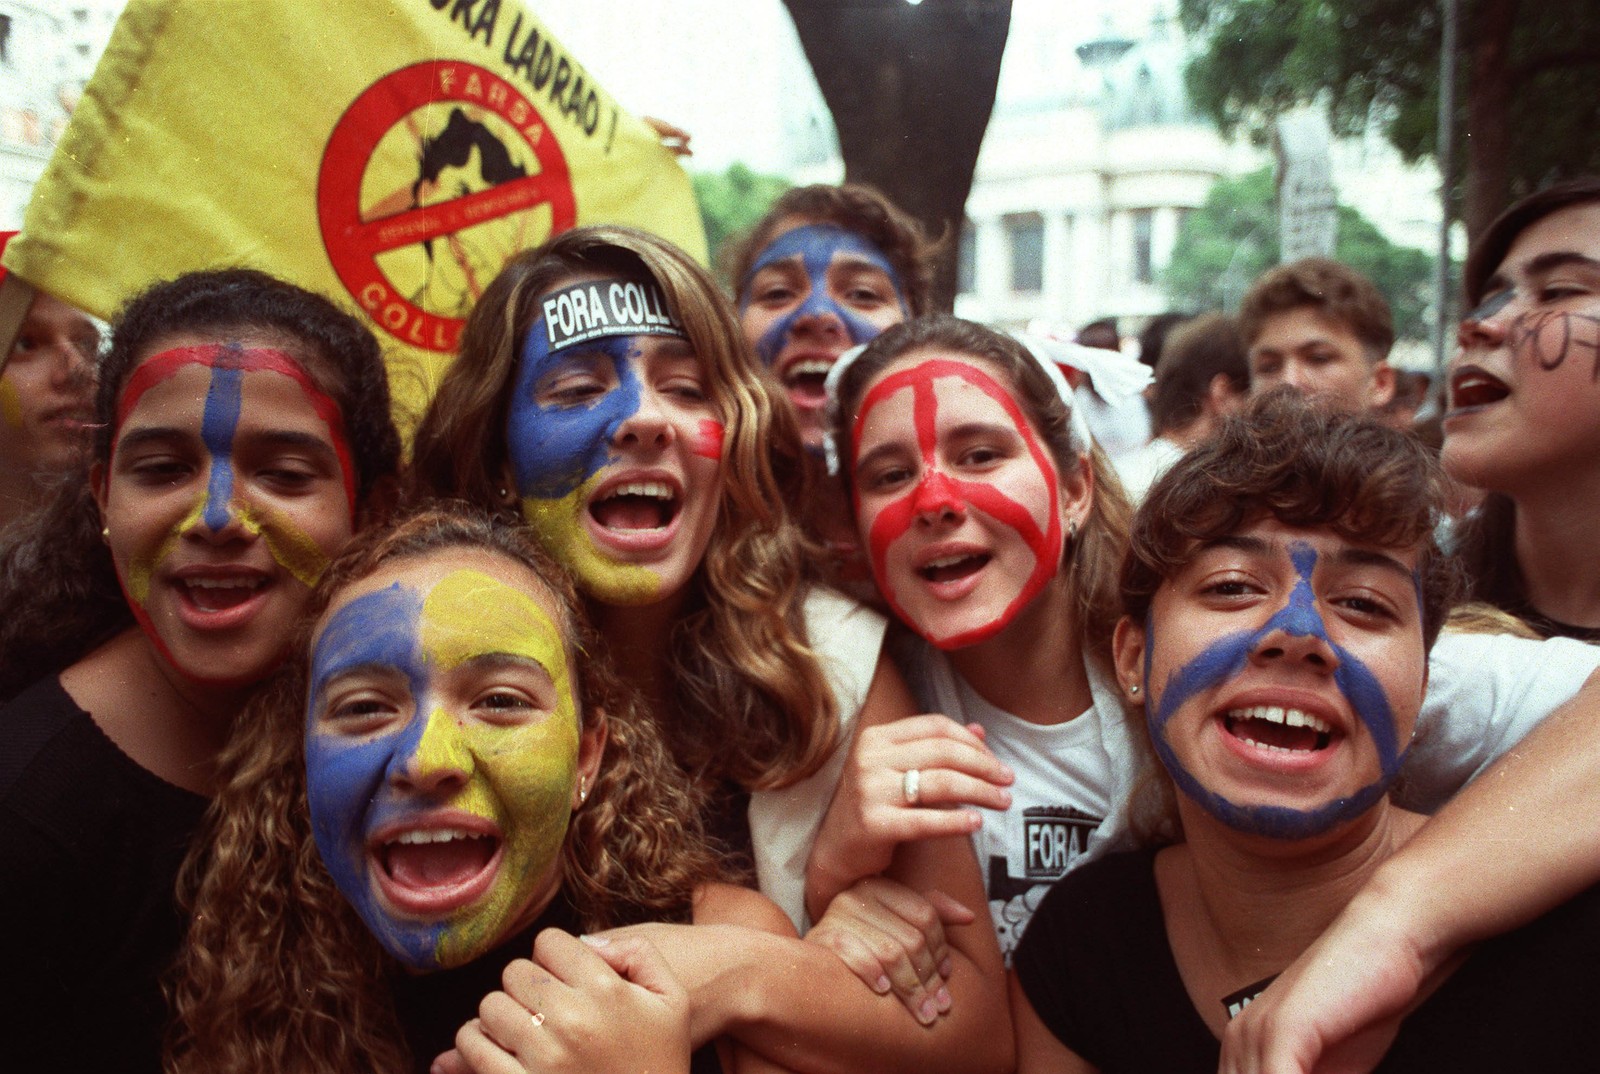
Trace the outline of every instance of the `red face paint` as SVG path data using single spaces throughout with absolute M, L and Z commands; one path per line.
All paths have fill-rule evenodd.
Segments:
M 969 362 L 946 358 L 934 358 L 888 375 L 866 393 L 852 431 L 853 459 L 860 459 L 863 430 L 872 409 L 909 388 L 913 394 L 913 422 L 921 464 L 917 482 L 908 490 L 875 508 L 867 538 L 873 572 L 881 591 L 899 617 L 940 648 L 953 649 L 975 644 L 997 634 L 1026 607 L 1058 572 L 1063 549 L 1057 468 L 1013 396 L 985 370 Z M 925 580 L 904 574 L 898 579 L 890 576 L 890 549 L 909 536 L 922 520 L 942 519 L 944 529 L 956 534 L 968 532 L 969 514 L 985 515 L 992 523 L 972 518 L 972 544 L 989 549 L 1017 539 L 1031 554 L 1031 563 L 1015 594 L 998 613 L 984 623 L 941 636 L 935 624 L 922 622 L 904 598 Z M 997 405 L 1020 439 L 1025 457 L 1007 465 L 1031 466 L 1046 482 L 1047 517 L 1042 526 L 1029 506 L 1009 496 L 981 471 L 965 478 L 957 461 L 940 455 L 940 402 L 935 383 L 947 378 L 971 386 Z M 1016 566 L 1004 568 L 1010 574 L 983 579 L 979 602 L 993 599 L 995 592 L 1015 582 Z M 859 485 L 854 490 L 858 517 L 867 518 Z M 956 426 L 959 415 L 947 412 L 945 425 Z M 990 560 L 980 569 L 1001 570 L 1000 563 Z M 922 540 L 926 528 L 910 539 Z
M 719 460 L 722 458 L 725 427 L 721 422 L 711 419 L 702 419 L 699 424 L 696 437 L 691 447 L 692 452 L 698 456 Z

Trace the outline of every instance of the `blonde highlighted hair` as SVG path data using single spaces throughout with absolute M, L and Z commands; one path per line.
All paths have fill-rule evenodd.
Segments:
M 654 280 L 705 368 L 709 396 L 720 412 L 725 430 L 718 519 L 684 613 L 673 626 L 671 716 L 661 727 L 679 764 L 701 781 L 730 780 L 752 790 L 784 786 L 815 772 L 837 744 L 837 719 L 831 692 L 806 639 L 800 606 L 810 581 L 808 547 L 785 506 L 799 502 L 805 478 L 796 420 L 768 377 L 750 357 L 733 311 L 708 273 L 675 246 L 644 232 L 618 226 L 576 228 L 512 259 L 486 290 L 466 322 L 459 352 L 418 430 L 414 453 L 415 495 L 458 497 L 490 509 L 512 512 L 503 488 L 507 457 L 506 426 L 522 343 L 538 316 L 538 298 L 583 272 Z
M 522 565 L 541 581 L 554 600 L 572 663 L 583 725 L 604 724 L 608 734 L 596 782 L 583 808 L 573 813 L 560 858 L 561 888 L 587 931 L 645 920 L 687 920 L 695 887 L 723 875 L 700 826 L 701 803 L 629 691 L 593 650 L 593 636 L 579 617 L 573 586 L 524 529 L 496 522 L 463 504 L 418 512 L 394 527 L 360 536 L 330 567 L 314 596 L 287 663 L 240 717 L 219 763 L 219 789 L 179 879 L 179 898 L 191 912 L 191 926 L 173 970 L 169 994 L 175 1018 L 168 1036 L 166 1071 L 214 1074 L 273 1072 L 403 1072 L 412 1069 L 385 982 L 395 967 L 336 888 L 313 843 L 305 784 L 304 725 L 313 626 L 340 591 L 387 565 L 449 549 L 481 550 Z

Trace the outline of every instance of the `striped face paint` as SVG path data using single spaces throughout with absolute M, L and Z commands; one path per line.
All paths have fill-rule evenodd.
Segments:
M 148 357 L 130 374 L 119 399 L 104 505 L 114 565 L 134 616 L 157 650 L 184 676 L 202 683 L 249 683 L 262 672 L 255 661 L 216 660 L 205 654 L 216 648 L 240 653 L 258 647 L 280 648 L 306 596 L 352 528 L 355 506 L 354 473 L 340 410 L 291 356 L 277 350 L 233 343 L 174 348 Z
M 886 375 L 866 392 L 853 427 L 853 486 L 857 512 L 877 586 L 899 618 L 940 649 L 957 649 L 989 639 L 1009 625 L 1041 592 L 1058 571 L 1064 550 L 1058 469 L 1010 391 L 984 367 L 958 358 L 933 355 Z
M 1330 636 L 1314 584 L 1320 551 L 1307 541 L 1291 541 L 1282 549 L 1260 553 L 1266 557 L 1287 555 L 1296 579 L 1284 602 L 1259 628 L 1224 635 L 1169 672 L 1156 690 L 1156 614 L 1153 607 L 1145 625 L 1144 679 L 1153 692 L 1147 716 L 1156 753 L 1181 791 L 1223 824 L 1241 832 L 1282 839 L 1304 839 L 1323 834 L 1362 815 L 1388 792 L 1404 760 L 1391 696 L 1413 696 L 1412 705 L 1420 703 L 1424 657 L 1420 625 L 1416 625 L 1413 649 L 1385 634 L 1386 649 L 1375 649 L 1368 638 L 1366 651 L 1384 658 L 1378 672 Z M 1328 677 L 1364 729 L 1376 754 L 1378 774 L 1368 782 L 1313 809 L 1235 802 L 1206 782 L 1208 778 L 1184 760 L 1210 756 L 1175 744 L 1170 725 L 1187 703 L 1212 691 L 1226 692 L 1249 666 L 1275 660 L 1294 662 L 1287 648 L 1306 638 L 1316 643 L 1314 651 L 1329 656 L 1299 657 L 1316 669 L 1336 664 Z M 1360 744 L 1335 727 L 1330 732 L 1313 723 L 1264 721 L 1257 717 L 1228 715 L 1221 735 L 1267 741 L 1284 753 L 1282 764 L 1317 764 L 1316 754 L 1333 744 L 1342 751 Z M 1288 710 L 1289 703 L 1268 704 L 1272 687 L 1317 691 L 1303 681 L 1323 673 L 1313 670 L 1285 683 L 1261 673 L 1265 687 L 1240 682 L 1253 706 Z M 1186 619 L 1165 628 L 1179 646 L 1186 637 L 1204 638 L 1197 625 Z M 1254 593 L 1259 583 L 1231 573 L 1218 575 L 1220 583 Z M 1412 622 L 1420 624 L 1420 588 L 1413 570 L 1407 599 L 1415 600 Z M 1350 586 L 1352 594 L 1376 604 L 1375 589 Z M 1237 748 L 1253 759 L 1263 746 L 1245 745 Z M 1408 670 L 1412 678 L 1402 683 L 1395 669 Z M 1278 754 L 1262 752 L 1262 763 L 1273 763 Z M 1190 739 L 1191 713 L 1185 719 L 1185 743 Z M 1341 609 L 1339 613 L 1359 623 L 1362 617 Z M 1387 588 L 1398 593 L 1406 589 L 1391 582 Z M 1354 639 L 1358 634 L 1347 626 L 1345 636 Z M 1365 629 L 1374 630 L 1379 625 L 1372 618 Z M 1335 590 L 1332 603 L 1346 599 Z M 1308 768 L 1301 784 L 1313 778 Z
M 314 644 L 306 728 L 307 792 L 316 846 L 335 883 L 385 949 L 410 968 L 427 971 L 461 965 L 493 949 L 531 921 L 559 883 L 558 856 L 568 827 L 579 753 L 579 718 L 560 629 L 519 568 L 489 555 L 448 551 L 384 568 L 360 585 L 360 595 L 334 601 Z M 486 571 L 461 567 L 464 562 L 487 564 Z
M 528 332 L 516 374 L 506 425 L 507 453 L 525 516 L 545 547 L 572 571 L 585 592 L 610 605 L 647 605 L 679 589 L 702 557 L 719 502 L 723 427 L 705 393 L 703 368 L 675 320 L 651 324 L 603 313 L 598 320 L 562 315 L 561 300 L 587 292 L 582 308 L 627 313 L 607 296 L 625 283 L 604 279 L 574 285 L 541 299 L 543 313 Z M 645 298 L 638 306 L 651 311 L 660 300 Z

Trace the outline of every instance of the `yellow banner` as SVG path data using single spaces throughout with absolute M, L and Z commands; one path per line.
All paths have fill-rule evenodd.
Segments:
M 604 222 L 629 224 L 656 232 L 705 262 L 705 237 L 688 177 L 650 129 L 622 109 L 524 6 L 509 0 L 131 0 L 28 207 L 21 233 L 5 250 L 4 266 L 73 304 L 106 318 L 145 285 L 195 269 L 243 266 L 267 270 L 365 312 L 394 360 L 415 360 L 430 381 L 454 349 L 466 312 L 509 256 L 571 226 Z M 397 395 L 416 405 L 414 378 L 397 377 Z

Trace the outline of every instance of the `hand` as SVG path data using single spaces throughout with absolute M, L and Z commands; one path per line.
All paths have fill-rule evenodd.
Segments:
M 877 994 L 892 991 L 922 1025 L 930 1025 L 951 1008 L 951 997 L 945 983 L 953 969 L 943 925 L 967 925 L 975 919 L 973 912 L 940 890 L 929 891 L 926 898 L 898 883 L 878 876 L 865 879 L 835 897 L 822 919 L 807 933 L 806 942 L 819 943 L 832 951 Z
M 1355 903 L 1338 920 L 1229 1025 L 1224 1036 L 1220 1074 L 1366 1074 L 1383 1058 L 1407 1013 L 1455 966 L 1431 973 L 1407 936 L 1381 917 L 1364 920 Z
M 661 144 L 676 156 L 688 157 L 693 155 L 690 146 L 691 136 L 689 132 L 667 121 L 652 116 L 642 116 L 642 122 L 656 134 Z
M 458 1031 L 455 1050 L 436 1059 L 431 1074 L 514 1074 L 524 1071 L 618 1074 L 688 1072 L 690 1049 L 688 996 L 657 951 L 641 937 L 586 937 L 583 942 L 558 929 L 542 931 L 534 944 L 534 961 L 516 959 L 503 974 L 504 990 L 489 994 L 480 1005 L 479 1016 Z
M 807 903 L 820 910 L 845 886 L 886 869 L 899 842 L 971 834 L 982 822 L 977 810 L 951 808 L 966 805 L 1002 810 L 1009 807 L 1014 773 L 988 750 L 981 725 L 960 725 L 945 716 L 928 714 L 863 728 L 855 741 L 812 854 L 808 877 L 812 883 Z M 916 801 L 908 799 L 908 771 L 916 770 Z

